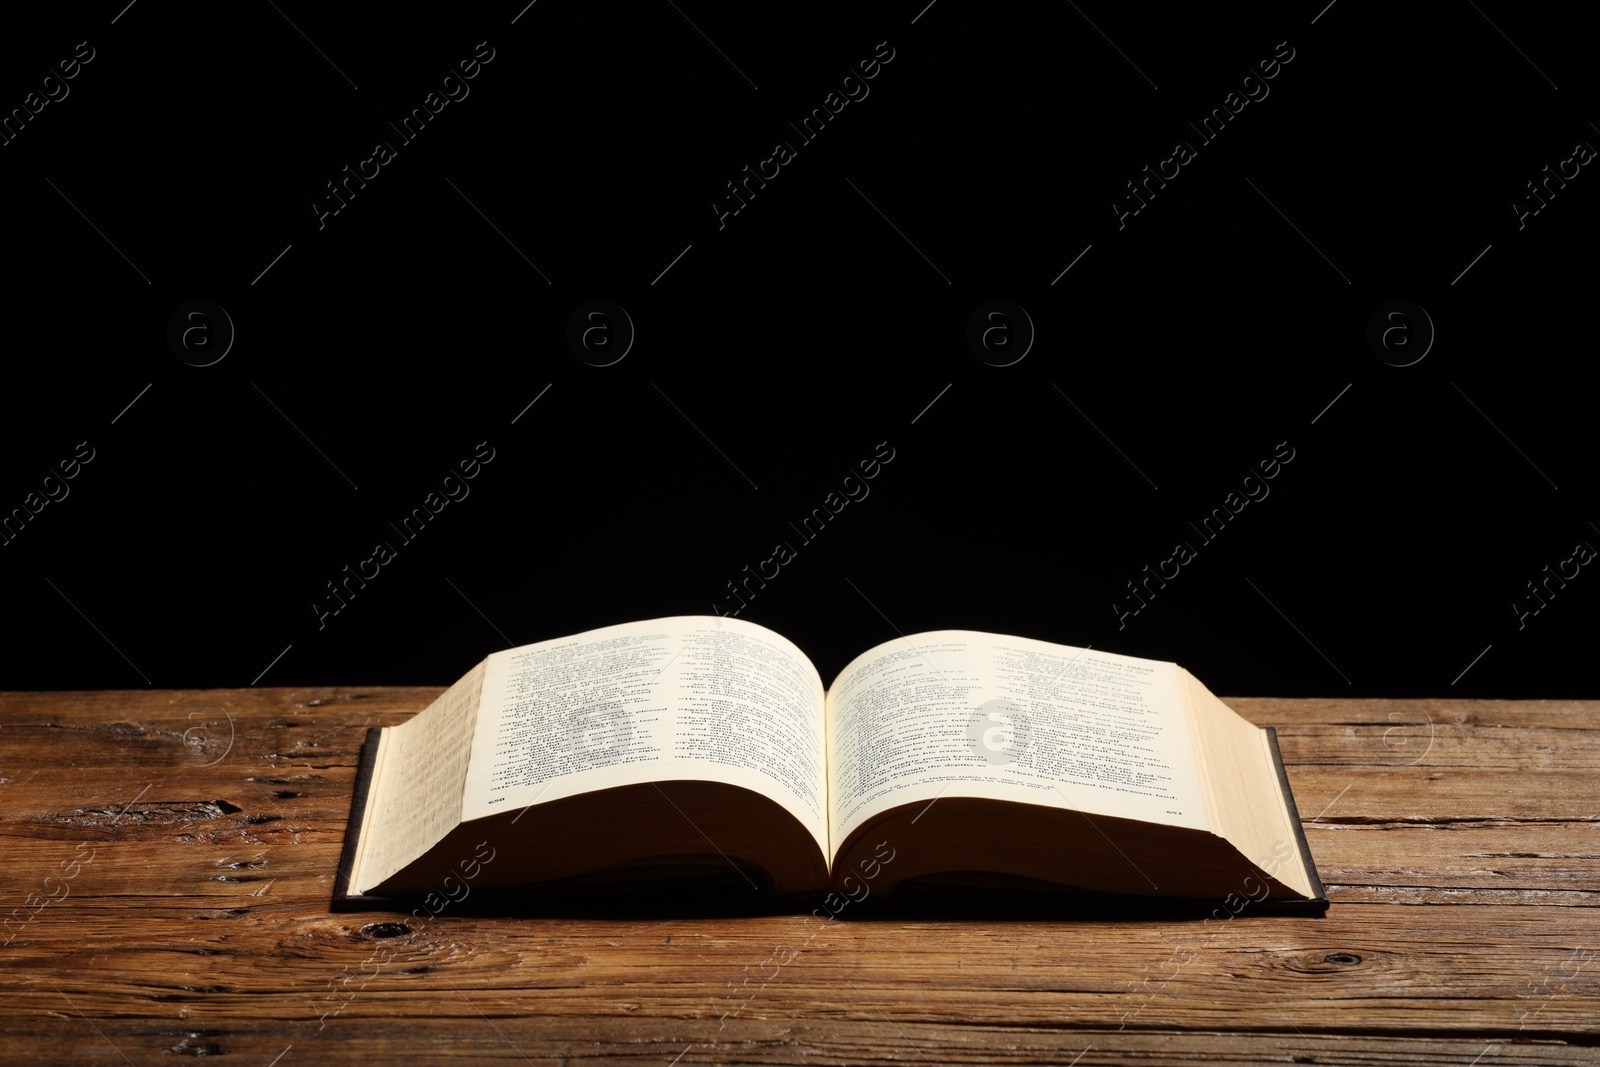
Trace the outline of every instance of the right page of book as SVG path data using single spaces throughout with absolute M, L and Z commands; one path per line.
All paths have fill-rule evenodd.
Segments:
M 835 848 L 867 818 L 900 805 L 956 796 L 1016 801 L 1211 831 L 1176 664 L 978 632 L 938 631 L 895 639 L 856 658 L 840 673 L 826 697 L 829 718 L 830 836 Z

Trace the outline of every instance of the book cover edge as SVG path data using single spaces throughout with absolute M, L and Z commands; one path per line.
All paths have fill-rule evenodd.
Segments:
M 1263 726 L 1267 736 L 1268 746 L 1302 862 L 1309 876 L 1315 895 L 1304 903 L 1308 909 L 1313 909 L 1319 914 L 1325 912 L 1329 902 L 1307 840 L 1281 755 L 1275 728 L 1271 726 Z
M 336 912 L 370 908 L 382 904 L 378 899 L 363 895 L 352 895 L 349 891 L 349 882 L 364 821 L 365 809 L 375 765 L 377 751 L 382 731 L 382 727 L 369 727 L 359 757 L 351 804 L 351 812 L 337 868 L 331 910 Z

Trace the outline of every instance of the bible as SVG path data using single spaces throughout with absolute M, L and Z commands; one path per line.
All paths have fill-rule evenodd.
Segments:
M 397 725 L 368 731 L 334 896 L 339 911 L 402 906 L 419 898 L 461 900 L 468 893 L 631 892 L 721 878 L 776 899 L 1004 890 L 1044 894 L 1259 901 L 1293 910 L 1321 911 L 1328 903 L 1303 834 L 1272 729 L 1245 721 L 1177 664 L 988 633 L 952 630 L 906 635 L 861 653 L 825 688 L 816 668 L 794 643 L 765 627 L 732 617 L 682 616 L 613 626 L 492 653 L 421 712 Z

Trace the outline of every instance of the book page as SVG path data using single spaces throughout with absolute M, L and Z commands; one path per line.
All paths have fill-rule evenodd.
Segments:
M 1215 696 L 1189 672 L 1179 668 L 1180 687 L 1185 693 L 1197 742 L 1196 755 L 1207 783 L 1213 828 L 1264 871 L 1308 897 L 1318 895 L 1300 854 L 1301 829 L 1291 813 L 1292 795 L 1285 800 L 1268 732 L 1252 723 Z
M 472 727 L 486 668 L 482 661 L 413 718 L 383 731 L 380 753 L 368 791 L 350 889 L 358 894 L 382 882 L 440 841 L 459 822 L 459 798 L 468 763 L 467 739 Z M 384 797 L 405 797 L 404 803 L 382 803 Z
M 1210 830 L 1175 664 L 971 631 L 941 631 L 896 639 L 861 655 L 841 672 L 827 696 L 832 840 L 839 844 L 868 817 L 897 805 L 957 796 L 1006 800 Z
M 728 783 L 761 792 L 790 810 L 828 854 L 823 691 L 816 669 L 792 642 L 763 627 L 733 618 L 686 616 L 619 625 L 504 651 L 489 656 L 462 804 L 462 821 L 615 786 L 688 779 Z

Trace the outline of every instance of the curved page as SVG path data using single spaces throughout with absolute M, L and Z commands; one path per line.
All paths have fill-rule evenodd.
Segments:
M 489 656 L 462 804 L 463 821 L 577 794 L 621 786 L 686 779 L 726 783 L 761 792 L 790 810 L 812 833 L 824 855 L 828 855 L 823 690 L 815 668 L 791 641 L 758 625 L 730 618 L 688 616 L 619 625 L 499 652 Z
M 896 639 L 861 655 L 841 672 L 828 694 L 832 841 L 839 846 L 868 818 L 899 805 L 956 796 L 1006 800 L 1206 830 L 1210 829 L 1175 664 L 980 632 L 938 631 Z

